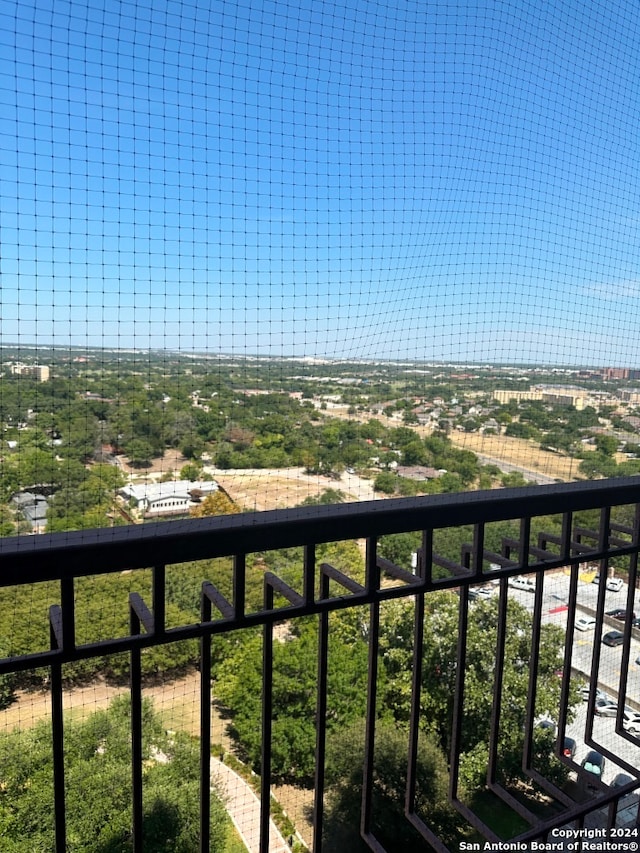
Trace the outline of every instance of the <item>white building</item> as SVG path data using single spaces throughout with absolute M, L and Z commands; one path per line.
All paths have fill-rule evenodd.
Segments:
M 131 502 L 141 513 L 145 518 L 160 517 L 165 517 L 173 515 L 185 515 L 205 497 L 218 491 L 218 484 L 214 481 L 188 481 L 180 480 L 162 483 L 128 484 L 119 490 L 119 494 L 126 500 Z

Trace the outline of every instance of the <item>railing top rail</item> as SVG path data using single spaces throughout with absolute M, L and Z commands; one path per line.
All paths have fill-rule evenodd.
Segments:
M 15 585 L 118 570 L 139 568 L 236 554 L 240 540 L 243 553 L 322 542 L 378 536 L 412 530 L 430 529 L 578 511 L 640 502 L 640 477 L 627 477 L 599 481 L 446 494 L 415 498 L 390 499 L 329 506 L 307 507 L 111 528 L 0 539 L 0 586 Z

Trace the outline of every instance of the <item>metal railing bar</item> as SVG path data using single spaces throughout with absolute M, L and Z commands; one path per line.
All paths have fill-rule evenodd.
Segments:
M 320 566 L 321 575 L 325 576 L 336 582 L 352 593 L 357 594 L 363 594 L 366 592 L 365 587 L 336 568 L 327 563 L 322 563 Z M 327 598 L 326 601 L 332 600 Z
M 468 596 L 460 596 L 458 610 L 458 632 L 456 656 L 456 669 L 452 716 L 450 752 L 450 761 L 449 797 L 452 802 L 458 801 L 458 794 L 459 765 L 462 742 L 462 724 L 464 705 L 465 671 L 468 618 L 468 611 L 469 605 Z
M 386 848 L 381 844 L 373 833 L 369 832 L 361 835 L 361 836 L 369 848 L 373 853 L 387 853 Z
M 448 570 L 456 577 L 470 577 L 470 570 L 459 562 L 451 560 L 432 551 L 430 564 L 439 566 Z M 440 585 L 449 579 L 435 579 L 430 576 L 429 581 L 434 585 Z
M 208 581 L 204 581 L 202 585 L 202 594 L 221 614 L 225 620 L 229 620 L 234 619 L 235 611 L 233 606 L 217 588 L 215 585 Z M 208 620 L 202 617 L 201 621 L 205 623 L 213 621 L 212 618 L 211 608 L 209 606 L 208 610 L 209 616 Z
M 413 812 L 407 815 L 408 821 L 416 830 L 430 845 L 436 853 L 450 853 L 449 849 L 442 841 L 424 822 L 416 813 Z
M 131 592 L 129 598 L 131 608 L 135 613 L 138 621 L 137 623 L 138 633 L 141 626 L 144 627 L 145 632 L 149 635 L 155 635 L 155 622 L 154 615 L 149 608 L 144 600 L 138 592 Z
M 535 487 L 484 491 L 336 505 L 327 507 L 300 508 L 100 529 L 96 530 L 1 538 L 0 543 L 0 584 L 5 586 L 86 574 L 86 566 L 91 565 L 91 574 L 109 573 L 116 565 L 131 569 L 162 563 L 166 565 L 235 554 L 240 535 L 246 553 L 301 546 L 314 542 L 357 539 L 428 528 L 442 528 L 512 519 L 515 504 L 529 517 L 560 513 L 570 504 L 574 512 L 608 506 L 635 504 L 638 500 L 637 477 Z
M 477 816 L 467 805 L 457 798 L 451 802 L 461 816 L 465 818 L 467 822 L 482 834 L 488 842 L 497 843 L 503 840 L 487 825 L 481 820 Z
M 321 851 L 324 819 L 324 792 L 326 744 L 327 694 L 328 682 L 328 652 L 329 612 L 325 611 L 319 615 L 317 674 L 316 727 L 315 783 L 314 788 L 313 823 L 313 847 L 314 853 Z M 321 600 L 329 595 L 329 576 L 321 573 L 319 596 Z
M 529 544 L 528 553 L 536 557 L 545 564 L 555 561 L 563 561 L 566 559 L 558 554 Z M 503 537 L 503 546 L 509 547 L 509 550 L 515 549 L 519 552 L 522 546 L 521 540 L 510 537 Z M 525 565 L 522 560 L 519 563 L 520 567 Z
M 595 715 L 595 690 L 592 684 L 587 703 L 587 717 L 585 723 L 585 734 L 584 741 L 587 746 L 598 747 L 593 740 L 593 723 Z M 610 507 L 601 507 L 600 514 L 598 540 L 598 548 L 603 551 L 608 540 L 610 525 Z M 598 587 L 596 610 L 596 617 L 595 636 L 601 637 L 604 615 L 604 605 L 606 590 L 606 583 L 600 583 Z M 592 647 L 591 673 L 598 673 L 601 654 L 601 643 L 595 642 Z M 607 571 L 607 559 L 603 557 L 600 561 L 600 567 L 599 571 L 601 578 L 605 578 Z
M 56 853 L 65 853 L 67 848 L 66 839 L 66 807 L 65 784 L 64 746 L 63 697 L 62 666 L 58 663 L 53 661 L 50 667 L 51 699 L 52 743 L 54 817 L 54 829 L 55 849 Z M 64 633 L 62 625 L 62 608 L 58 605 L 54 605 L 49 608 L 50 626 L 50 643 L 52 648 L 59 647 L 59 642 L 63 639 Z
M 581 544 L 576 542 L 574 543 L 571 536 L 573 521 L 573 513 L 569 511 L 562 514 L 562 531 L 561 536 L 562 540 L 560 544 L 562 557 L 564 558 L 570 557 L 573 549 L 575 550 L 577 545 L 578 552 L 582 548 Z
M 540 633 L 543 597 L 543 586 L 540 576 L 537 575 L 533 609 L 531 645 L 529 664 L 529 681 L 527 693 L 527 701 L 525 719 L 525 736 L 523 748 L 523 759 L 522 768 L 527 774 L 531 766 L 533 741 L 533 728 L 534 724 L 540 647 Z
M 165 632 L 165 614 L 166 610 L 165 595 L 165 589 L 166 571 L 164 563 L 154 567 L 152 573 L 152 608 L 154 619 L 154 632 L 159 635 Z
M 269 851 L 269 833 L 270 809 L 271 775 L 273 681 L 273 623 L 263 625 L 263 661 L 262 684 L 262 733 L 260 771 L 260 851 Z M 264 588 L 264 607 L 268 610 L 273 609 L 274 590 L 265 577 Z
M 233 604 L 236 617 L 241 622 L 245 615 L 246 599 L 246 558 L 244 553 L 236 553 L 234 548 L 233 569 Z
M 416 596 L 414 607 L 414 640 L 412 674 L 412 684 L 409 733 L 407 779 L 405 798 L 405 813 L 408 818 L 415 813 L 416 785 L 419 726 L 421 714 L 422 667 L 423 657 L 425 605 L 424 594 Z
M 305 605 L 305 598 L 292 588 L 278 576 L 268 570 L 264 575 L 264 583 L 268 585 L 274 592 L 282 596 L 292 605 L 296 607 L 301 607 Z M 271 608 L 273 610 L 273 600 Z
M 324 610 L 339 610 L 362 604 L 405 597 L 416 594 L 417 587 L 390 587 L 368 591 L 355 581 L 327 564 L 322 564 L 320 568 L 338 582 L 354 590 L 354 595 L 339 596 L 316 602 L 309 606 L 280 608 L 276 611 L 258 611 L 241 616 L 237 612 L 233 621 L 217 620 L 205 625 L 195 624 L 170 628 L 161 636 L 149 637 L 143 634 L 135 637 L 127 636 L 78 645 L 72 649 L 33 652 L 0 660 L 0 673 L 24 671 L 33 668 L 50 665 L 53 661 L 70 662 L 97 656 L 129 651 L 135 646 L 144 647 L 183 640 L 199 638 L 204 633 L 214 634 L 254 626 L 260 626 L 287 618 L 294 618 L 305 615 L 316 615 Z M 528 566 L 485 573 L 478 579 L 468 574 L 436 581 L 423 589 L 454 589 L 486 581 L 488 576 L 495 579 L 533 573 L 542 570 L 549 571 L 580 563 L 580 558 L 576 557 L 566 562 L 559 558 L 548 564 L 532 564 Z M 633 553 L 634 548 L 630 545 L 626 553 Z
M 387 559 L 382 557 L 378 557 L 377 561 L 379 569 L 392 577 L 403 581 L 409 585 L 414 586 L 420 583 L 420 580 L 411 572 L 398 566 Z
M 581 826 L 585 816 L 613 802 L 618 802 L 624 794 L 624 788 L 614 789 L 604 786 L 606 792 L 599 796 L 569 807 L 561 816 L 561 825 L 565 826 L 575 821 L 579 821 Z M 558 816 L 557 816 L 544 820 L 538 819 L 538 823 L 530 829 L 511 839 L 511 843 L 521 842 L 522 843 L 543 838 L 559 825 Z
M 368 680 L 364 753 L 362 799 L 360 830 L 361 836 L 374 850 L 378 849 L 378 842 L 372 836 L 372 817 L 373 783 L 375 755 L 375 726 L 377 710 L 377 693 L 380 611 L 380 602 L 375 602 L 370 605 L 370 619 L 368 637 L 369 646 L 368 665 Z M 370 840 L 375 842 L 375 846 L 371 846 Z
M 134 853 L 143 853 L 143 805 L 142 760 L 143 756 L 142 739 L 142 683 L 141 650 L 140 646 L 133 646 L 130 651 L 131 736 L 132 809 L 132 836 Z M 136 593 L 130 593 L 130 632 L 133 637 L 141 632 L 141 619 L 136 605 L 140 603 L 145 604 Z
M 305 603 L 309 605 L 313 603 L 315 598 L 316 570 L 316 554 L 315 545 L 307 543 L 304 547 L 303 568 L 303 595 Z
M 484 549 L 483 552 L 483 560 L 499 565 L 502 568 L 513 568 L 519 566 L 516 562 L 506 558 L 500 554 Z
M 500 581 L 500 587 L 498 605 L 498 615 L 496 639 L 496 660 L 493 696 L 493 705 L 490 729 L 487 775 L 487 785 L 496 784 L 497 777 L 498 759 L 497 753 L 500 730 L 500 720 L 502 705 L 502 697 L 507 626 L 507 605 L 508 601 L 507 582 L 504 578 Z
M 544 550 L 548 550 L 546 546 L 548 542 L 562 547 L 564 540 L 564 534 L 559 535 L 547 533 L 538 533 L 538 547 Z M 594 550 L 589 546 L 581 544 L 578 540 L 569 540 L 569 551 L 563 551 L 562 557 L 569 556 L 573 554 L 589 555 Z
M 573 639 L 574 635 L 579 575 L 579 569 L 578 565 L 573 565 L 570 570 L 567 618 L 567 623 L 565 635 L 567 639 L 564 646 L 563 669 L 560 698 L 560 704 L 558 716 L 558 730 L 557 753 L 560 760 L 564 757 L 562 753 L 567 722 L 567 715 L 569 703 L 571 665 L 573 653 Z M 573 766 L 573 762 L 569 761 L 567 766 Z
M 61 647 L 69 649 L 75 646 L 75 603 L 74 578 L 66 578 L 61 580 L 61 593 L 62 623 L 63 640 Z
M 373 601 L 370 606 L 370 615 L 368 637 L 368 682 L 366 711 L 362 798 L 360 833 L 374 851 L 378 842 L 372 837 L 372 818 L 373 782 L 375 755 L 375 728 L 377 712 L 377 695 L 380 613 L 380 601 Z M 377 540 L 371 536 L 366 543 L 365 571 L 367 591 L 378 590 L 380 577 L 377 561 Z M 370 845 L 373 840 L 374 846 Z
M 211 784 L 211 635 L 200 637 L 200 853 L 209 853 L 210 848 Z M 212 604 L 219 593 L 212 584 L 206 582 L 202 584 L 201 599 L 201 619 L 203 623 L 210 622 L 212 615 Z M 225 605 L 229 606 L 225 599 Z
M 530 825 L 536 824 L 536 816 L 520 802 L 507 790 L 499 782 L 495 782 L 488 786 L 491 791 L 503 802 L 508 806 Z
M 60 657 L 59 652 L 64 651 L 63 609 L 60 605 L 55 604 L 50 606 L 49 611 L 49 616 L 50 628 L 52 635 L 51 649 L 57 654 L 55 659 Z

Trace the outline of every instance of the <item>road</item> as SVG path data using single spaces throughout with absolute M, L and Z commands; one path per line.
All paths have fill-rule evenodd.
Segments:
M 553 478 L 519 465 L 506 462 L 500 459 L 475 452 L 480 462 L 485 465 L 495 465 L 504 473 L 521 473 L 526 479 L 539 484 L 552 484 L 557 481 Z
M 583 632 L 574 630 L 572 646 L 572 672 L 577 686 L 593 680 L 613 698 L 617 698 L 621 668 L 622 647 L 609 647 L 600 643 L 600 657 L 597 673 L 593 672 L 594 643 L 598 640 L 593 631 Z M 542 622 L 558 625 L 566 630 L 568 607 L 569 575 L 560 570 L 544 577 Z M 635 746 L 615 733 L 615 719 L 595 716 L 593 727 L 593 736 L 595 741 L 627 761 L 631 767 L 640 767 L 640 745 Z M 630 660 L 626 691 L 628 700 L 640 710 L 640 666 L 635 662 L 640 656 L 640 642 L 632 637 L 630 649 Z M 587 702 L 581 702 L 575 709 L 576 718 L 567 728 L 566 734 L 574 738 L 578 745 L 575 760 L 579 765 L 589 749 L 585 744 Z M 579 581 L 578 588 L 576 618 L 596 609 L 599 588 L 597 584 Z M 619 592 L 606 590 L 604 611 L 626 606 L 627 588 L 626 583 Z M 533 609 L 534 595 L 529 592 L 510 588 L 509 594 L 529 610 Z M 628 768 L 620 767 L 610 761 L 606 761 L 603 779 L 608 784 L 618 772 L 629 772 Z M 640 598 L 636 590 L 634 609 L 636 613 L 640 612 Z M 604 624 L 602 634 L 613 628 L 608 624 Z M 554 717 L 554 709 L 549 709 L 550 716 Z M 617 625 L 622 630 L 622 622 Z

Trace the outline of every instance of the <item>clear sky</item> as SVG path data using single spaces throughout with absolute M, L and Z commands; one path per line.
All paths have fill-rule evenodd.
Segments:
M 286 355 L 640 365 L 640 19 L 637 3 L 593 0 L 293 1 L 55 0 L 0 2 L 0 326 L 2 342 L 177 348 Z

